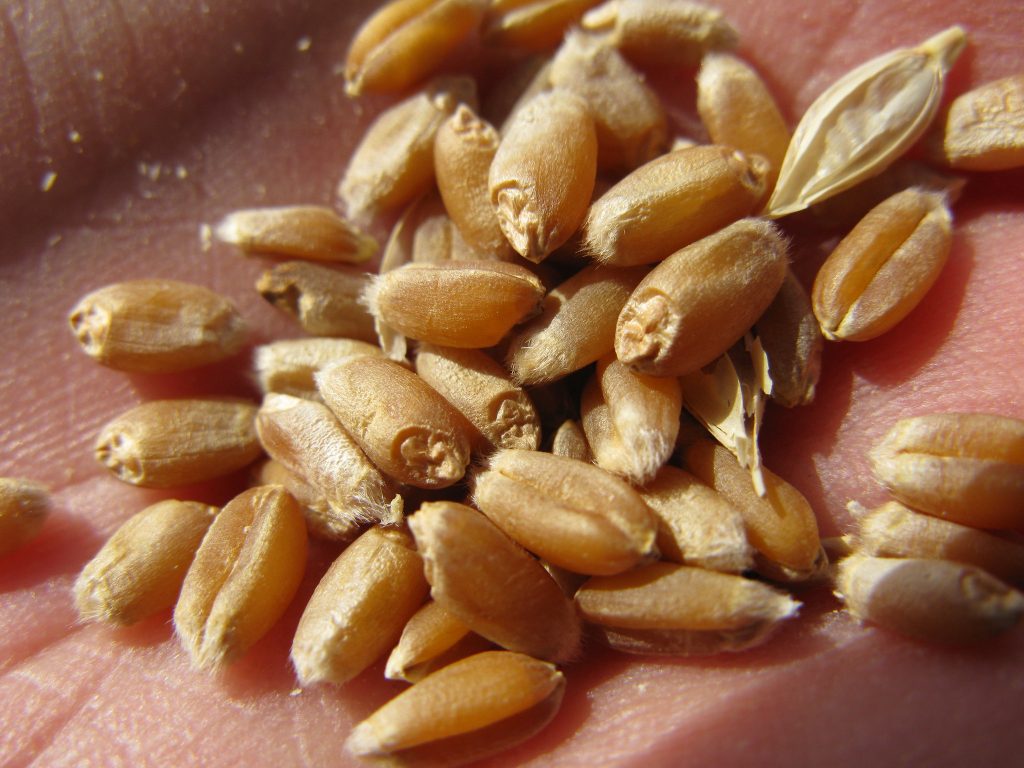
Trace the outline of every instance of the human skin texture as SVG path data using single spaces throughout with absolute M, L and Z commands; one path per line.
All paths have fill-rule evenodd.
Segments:
M 94 462 L 91 442 L 104 422 L 135 404 L 156 397 L 252 393 L 247 354 L 196 372 L 163 377 L 117 373 L 96 365 L 77 349 L 65 316 L 81 294 L 116 280 L 157 276 L 199 282 L 234 299 L 250 326 L 252 343 L 301 335 L 296 325 L 264 302 L 251 287 L 269 261 L 246 258 L 221 245 L 202 248 L 199 228 L 242 206 L 333 203 L 335 186 L 367 122 L 388 99 L 348 100 L 338 73 L 351 33 L 375 4 L 276 0 L 115 4 L 96 0 L 72 12 L 66 3 L 0 3 L 0 219 L 5 226 L 0 266 L 0 360 L 0 475 L 30 477 L 50 485 L 56 503 L 39 539 L 0 561 L 0 765 L 354 766 L 341 745 L 354 724 L 404 687 L 383 680 L 381 663 L 347 686 L 298 690 L 287 652 L 303 604 L 338 549 L 316 545 L 298 598 L 274 631 L 220 676 L 194 670 L 172 634 L 169 611 L 128 630 L 78 623 L 70 588 L 79 571 L 121 522 L 158 499 L 180 496 L 223 505 L 246 477 L 166 493 L 122 485 Z M 567 691 L 562 710 L 543 734 L 488 763 L 493 766 L 992 765 L 1019 755 L 1020 680 L 1024 679 L 1024 629 L 962 651 L 931 647 L 856 625 L 822 587 L 800 589 L 802 616 L 762 648 L 741 655 L 677 661 L 620 656 L 589 645 L 582 662 L 566 667 Z M 972 177 L 955 211 L 956 232 L 949 264 L 925 301 L 893 331 L 869 343 L 829 345 L 815 404 L 791 411 L 770 407 L 764 426 L 765 463 L 808 495 L 825 536 L 850 530 L 846 501 L 881 502 L 886 496 L 871 482 L 867 451 L 897 418 L 938 410 L 989 411 L 1024 419 L 1024 282 L 1018 278 L 1024 239 L 1024 173 Z M 951 73 L 950 94 L 1024 70 L 1019 3 L 1008 0 L 955 0 L 925 3 L 727 0 L 720 4 L 741 33 L 741 53 L 763 74 L 791 125 L 832 80 L 876 54 L 918 42 L 955 22 L 970 30 L 972 44 Z M 656 78 L 676 124 L 693 125 L 693 88 L 680 76 Z M 794 252 L 794 268 L 807 281 L 825 254 L 812 244 Z

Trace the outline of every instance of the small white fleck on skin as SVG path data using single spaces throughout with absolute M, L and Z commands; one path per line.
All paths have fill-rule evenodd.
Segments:
M 41 192 L 48 192 L 53 188 L 59 174 L 51 170 L 52 171 L 47 171 L 41 176 L 39 187 Z

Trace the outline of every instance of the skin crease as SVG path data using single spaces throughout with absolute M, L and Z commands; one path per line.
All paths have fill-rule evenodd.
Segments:
M 217 677 L 191 670 L 169 627 L 169 611 L 127 631 L 77 623 L 69 591 L 76 574 L 120 523 L 155 500 L 174 496 L 224 504 L 245 478 L 165 493 L 130 488 L 109 477 L 91 458 L 91 443 L 101 424 L 140 401 L 170 395 L 247 393 L 246 358 L 170 377 L 130 376 L 99 368 L 77 349 L 64 317 L 82 293 L 118 279 L 162 277 L 196 281 L 233 298 L 252 328 L 252 342 L 300 335 L 297 326 L 264 303 L 250 287 L 267 262 L 200 245 L 199 227 L 238 207 L 305 202 L 331 205 L 335 185 L 367 120 L 388 99 L 347 100 L 337 70 L 355 26 L 375 4 L 255 0 L 204 4 L 140 2 L 124 7 L 93 0 L 71 20 L 57 3 L 6 3 L 0 26 L 0 115 L 0 216 L 6 226 L 0 265 L 0 351 L 8 367 L 0 383 L 0 473 L 42 480 L 53 488 L 56 506 L 39 539 L 0 563 L 0 765 L 351 765 L 341 746 L 352 725 L 403 687 L 382 681 L 382 663 L 343 689 L 297 690 L 286 652 L 303 604 L 337 550 L 316 546 L 298 599 L 275 630 L 234 667 Z M 570 667 L 563 711 L 542 735 L 492 761 L 491 765 L 915 765 L 996 764 L 1019 751 L 1019 682 L 1024 674 L 1024 629 L 965 650 L 935 649 L 853 623 L 823 590 L 802 589 L 803 618 L 761 649 L 733 657 L 660 661 L 618 656 L 591 646 L 585 662 Z M 955 213 L 957 230 L 950 262 L 930 296 L 902 325 L 872 343 L 828 346 L 816 404 L 791 412 L 770 408 L 765 424 L 765 462 L 809 496 L 826 536 L 849 529 L 846 500 L 878 503 L 885 495 L 871 483 L 865 452 L 897 417 L 939 410 L 992 411 L 1024 419 L 1023 283 L 1015 278 L 1024 237 L 1023 172 L 973 178 Z M 974 39 L 951 75 L 951 93 L 1023 70 L 1018 5 L 1010 0 L 897 3 L 808 0 L 779 4 L 734 0 L 720 4 L 741 32 L 742 53 L 763 73 L 791 124 L 832 80 L 868 58 L 961 22 Z M 796 270 L 806 281 L 825 254 L 810 246 L 794 253 Z M 673 119 L 692 126 L 692 106 L 673 106 Z M 675 84 L 677 104 L 691 105 L 693 88 Z M 40 191 L 47 169 L 58 174 L 48 192 Z

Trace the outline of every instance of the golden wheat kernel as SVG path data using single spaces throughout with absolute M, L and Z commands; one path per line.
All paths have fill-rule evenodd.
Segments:
M 191 562 L 218 510 L 199 502 L 172 500 L 164 500 L 146 508 L 123 523 L 84 568 L 76 580 L 73 591 L 79 616 L 85 621 L 100 621 L 117 625 L 129 625 L 174 605 Z
M 890 501 L 857 517 L 858 532 L 856 538 L 856 547 L 865 554 L 880 557 L 905 557 L 949 560 L 978 567 L 1009 583 L 1019 585 L 1024 584 L 1024 546 L 1017 542 L 994 534 L 928 515 L 916 512 L 896 501 Z
M 836 578 L 836 591 L 854 617 L 925 642 L 963 644 L 986 640 L 1015 626 L 1024 614 L 1024 595 L 977 567 L 940 560 L 907 558 L 880 558 L 854 555 L 839 562 Z
M 385 671 L 385 678 L 415 682 L 423 676 L 417 673 L 423 666 L 449 651 L 470 634 L 471 630 L 442 605 L 430 599 L 406 622 L 398 641 L 388 658 Z
M 753 550 L 748 541 L 743 517 L 740 511 L 720 494 L 686 471 L 668 465 L 661 467 L 654 479 L 640 489 L 641 495 L 657 521 L 658 531 L 656 543 L 662 558 L 669 561 L 723 572 L 740 573 L 754 568 Z
M 445 78 L 433 82 L 420 91 L 382 112 L 369 127 L 350 159 L 344 175 L 338 187 L 338 195 L 349 217 L 357 223 L 366 222 L 379 212 L 397 208 L 412 201 L 429 190 L 434 182 L 433 146 L 436 134 L 441 125 L 460 103 L 475 101 L 475 84 L 470 78 Z
M 484 22 L 484 44 L 540 52 L 549 51 L 555 48 L 572 25 L 578 22 L 584 11 L 597 4 L 598 0 L 491 0 Z
M 106 286 L 84 296 L 70 312 L 69 323 L 83 350 L 96 361 L 114 369 L 133 372 L 164 373 L 186 370 L 222 360 L 237 352 L 245 341 L 246 326 L 239 312 L 229 300 L 201 286 L 166 279 L 129 280 Z
M 15 550 L 36 536 L 41 529 L 49 512 L 51 504 L 49 493 L 46 487 L 34 481 L 21 478 L 0 477 L 0 556 Z
M 253 485 L 281 485 L 301 506 L 309 534 L 314 537 L 325 541 L 349 543 L 357 537 L 366 527 L 366 523 L 352 515 L 339 515 L 334 512 L 324 495 L 303 478 L 273 459 L 268 459 L 258 464 L 253 475 Z
M 345 529 L 356 523 L 375 521 L 392 522 L 389 501 L 394 495 L 386 480 L 344 429 L 330 409 L 321 403 L 285 395 L 273 394 L 265 398 L 256 418 L 256 427 L 262 446 L 270 456 L 311 485 L 327 503 L 330 517 Z
M 482 514 L 470 507 L 452 502 L 426 502 L 408 521 L 423 559 L 432 597 L 476 633 L 505 648 L 557 663 L 573 660 L 580 651 L 581 626 L 573 604 L 567 599 L 558 585 L 537 561 Z
M 674 0 L 610 0 L 585 14 L 581 26 L 589 32 L 607 36 L 608 40 L 632 60 L 647 67 L 695 67 L 709 51 L 736 46 L 738 34 L 719 10 L 699 4 Z
M 560 705 L 565 685 L 564 676 L 551 664 L 509 651 L 490 651 L 471 656 L 446 667 L 425 678 L 387 703 L 354 728 L 346 744 L 347 750 L 359 756 L 392 755 L 407 765 L 420 761 L 449 766 L 460 765 L 507 748 L 535 734 L 554 717 Z
M 484 352 L 421 344 L 418 349 L 415 364 L 417 374 L 448 401 L 479 430 L 489 451 L 499 448 L 538 450 L 541 434 L 540 417 L 526 392 L 512 382 L 510 376 L 501 365 Z
M 94 448 L 96 459 L 122 481 L 143 487 L 164 488 L 195 483 L 229 474 L 253 462 L 262 453 L 254 426 L 257 407 L 246 401 L 230 399 L 203 400 L 182 399 L 151 401 L 130 409 L 106 424 L 99 433 Z
M 597 627 L 599 636 L 613 647 L 629 652 L 692 655 L 742 650 L 763 642 L 785 620 L 795 616 L 800 605 L 787 594 L 762 583 L 735 575 L 664 562 L 645 565 L 623 574 L 590 578 L 577 592 L 575 599 L 585 620 Z
M 916 307 L 938 277 L 947 260 L 952 244 L 952 216 L 942 195 L 913 188 L 894 195 L 869 212 L 838 245 L 819 270 L 812 291 L 812 306 L 825 337 L 831 340 L 865 341 L 875 338 L 893 327 Z
M 401 530 L 375 527 L 368 530 L 342 552 L 319 582 L 300 619 L 291 648 L 291 658 L 302 686 L 325 682 L 341 685 L 351 680 L 388 652 L 398 639 L 405 624 L 422 605 L 427 595 L 428 586 L 423 574 L 423 563 L 408 533 Z
M 444 488 L 458 482 L 463 476 L 470 459 L 470 438 L 472 427 L 446 400 L 417 375 L 394 361 L 371 358 L 358 358 L 332 365 L 315 376 L 323 399 L 345 429 L 380 470 L 397 481 L 420 488 Z
M 274 625 L 291 602 L 305 571 L 307 548 L 305 524 L 297 502 L 280 486 L 261 486 L 242 492 L 223 507 L 209 528 L 186 574 L 174 612 L 175 631 L 196 667 L 216 667 L 233 661 L 240 657 Z
M 883 171 L 910 148 L 929 126 L 941 102 L 944 78 L 967 43 L 966 32 L 955 25 L 935 35 L 916 47 L 896 50 L 878 57 L 849 72 L 822 93 L 804 114 L 792 137 L 767 211 L 771 217 L 785 216 L 822 201 Z
M 572 419 L 565 419 L 554 433 L 550 449 L 553 454 L 589 463 L 593 458 L 586 436 L 579 422 Z
M 785 120 L 767 86 L 755 69 L 738 57 L 726 52 L 712 52 L 703 58 L 697 80 L 697 107 L 701 120 L 714 144 L 732 146 L 748 155 L 757 155 L 767 160 L 769 167 L 764 180 L 765 194 L 770 193 L 774 186 L 790 140 L 790 134 Z
M 247 254 L 275 256 L 333 262 L 362 263 L 372 258 L 378 250 L 378 243 L 331 209 L 323 206 L 308 205 L 249 209 L 236 211 L 225 216 L 213 231 L 221 241 L 236 246 Z
M 382 357 L 385 353 L 376 345 L 354 339 L 323 337 L 310 337 L 275 341 L 256 347 L 253 354 L 255 372 L 262 394 L 276 393 L 317 400 L 319 396 L 313 377 L 314 373 L 331 363 L 355 356 L 371 356 Z
M 757 552 L 755 561 L 757 570 L 767 576 L 788 581 L 801 581 L 817 576 L 827 564 L 821 547 L 815 515 L 809 503 L 798 490 L 767 469 L 762 469 L 767 492 L 763 498 L 755 491 L 750 475 L 727 449 L 704 439 L 690 444 L 684 451 L 685 468 L 702 482 L 710 486 L 740 511 L 743 517 L 749 542 Z
M 390 327 L 407 337 L 440 345 L 461 348 L 483 348 L 495 345 L 517 324 L 537 313 L 545 294 L 544 286 L 531 271 L 517 264 L 495 261 L 460 261 L 431 264 L 410 264 L 379 276 L 367 290 L 365 300 L 374 316 Z
M 817 319 L 813 313 L 809 296 L 792 271 L 787 269 L 786 276 L 775 298 L 755 324 L 755 333 L 761 344 L 768 361 L 768 373 L 771 380 L 770 398 L 786 407 L 809 404 L 814 398 L 820 374 L 824 341 Z
M 971 171 L 996 171 L 1017 168 L 1024 165 L 1024 72 L 984 84 L 956 98 L 951 105 L 944 121 L 936 132 L 933 155 L 952 168 Z
M 598 148 L 598 168 L 614 172 L 627 172 L 649 161 L 663 152 L 668 143 L 667 116 L 656 93 L 645 83 L 643 78 L 616 49 L 600 38 L 577 30 L 569 33 L 553 59 L 549 77 L 552 87 L 565 89 L 578 95 L 587 105 L 594 119 Z
M 514 541 L 552 564 L 577 573 L 606 575 L 625 571 L 655 554 L 656 523 L 637 492 L 621 479 L 595 466 L 569 458 L 538 452 L 503 450 L 491 457 L 487 469 L 476 475 L 474 498 L 477 506 Z
M 938 413 L 903 419 L 897 422 L 870 453 L 876 479 L 898 499 L 912 508 L 972 527 L 1017 530 L 1024 528 L 1024 421 L 1002 416 L 977 413 Z
M 432 75 L 463 42 L 471 36 L 481 21 L 486 4 L 484 0 L 395 0 L 387 3 L 365 22 L 356 33 L 347 53 L 345 65 L 346 92 L 352 97 L 365 93 L 401 91 Z
M 594 122 L 585 103 L 578 97 L 564 89 L 539 94 L 517 111 L 500 143 L 489 172 L 489 198 L 496 211 L 501 229 L 516 252 L 533 262 L 539 262 L 570 238 L 583 220 L 595 182 L 597 166 L 597 141 Z
M 536 385 L 555 381 L 583 368 L 613 350 L 616 322 L 620 312 L 633 291 L 648 271 L 645 267 L 618 269 L 592 265 L 583 269 L 554 288 L 543 299 L 540 314 L 511 337 L 506 354 L 506 362 L 516 381 L 525 385 Z
M 371 343 L 378 342 L 372 316 L 359 302 L 359 298 L 371 279 L 371 275 L 355 268 L 329 267 L 302 261 L 293 261 L 280 264 L 263 273 L 256 284 L 256 289 L 269 304 L 295 317 L 305 332 L 315 336 L 345 337 Z
M 779 229 L 765 220 L 744 219 L 675 253 L 654 268 L 639 284 L 623 307 L 616 325 L 615 348 L 618 359 L 639 372 L 659 376 L 680 376 L 699 369 L 721 355 L 740 339 L 773 300 L 785 277 L 787 262 L 787 245 Z
M 678 381 L 673 378 L 658 378 L 635 374 L 611 356 L 606 356 L 597 362 L 597 369 L 584 388 L 580 408 L 582 426 L 597 465 L 640 486 L 651 478 L 672 454 L 675 445 L 682 405 L 682 393 Z
M 488 179 L 489 170 L 500 141 L 497 131 L 466 105 L 460 105 L 442 125 L 435 138 L 434 159 L 438 189 L 448 213 L 464 239 L 475 249 L 485 254 L 496 256 L 511 255 L 511 248 L 502 231 L 494 208 L 490 205 Z
M 666 154 L 640 167 L 621 180 L 591 205 L 584 226 L 583 249 L 593 259 L 608 266 L 628 266 L 658 262 L 684 247 L 718 231 L 727 225 L 753 212 L 764 191 L 764 165 L 729 147 L 705 145 Z

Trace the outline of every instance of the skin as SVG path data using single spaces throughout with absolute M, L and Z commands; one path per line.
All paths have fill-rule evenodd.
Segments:
M 168 612 L 127 631 L 77 623 L 69 589 L 79 570 L 124 519 L 160 498 L 175 496 L 223 504 L 243 485 L 244 476 L 168 494 L 129 488 L 106 474 L 91 458 L 91 443 L 102 423 L 142 400 L 172 395 L 246 393 L 245 359 L 167 378 L 121 374 L 98 367 L 80 352 L 66 326 L 65 314 L 83 292 L 119 279 L 160 276 L 200 282 L 233 298 L 251 325 L 253 342 L 299 335 L 295 324 L 268 307 L 250 287 L 265 265 L 217 246 L 204 253 L 196 231 L 238 207 L 305 202 L 332 204 L 335 185 L 369 115 L 386 100 L 348 101 L 333 70 L 370 2 L 317 4 L 307 0 L 228 0 L 203 16 L 198 5 L 141 0 L 125 8 L 98 2 L 74 20 L 57 3 L 5 3 L 0 53 L 0 131 L 0 216 L 6 226 L 0 266 L 5 374 L 0 381 L 0 469 L 50 484 L 56 506 L 39 539 L 0 563 L 0 763 L 250 766 L 353 764 L 340 747 L 351 726 L 403 687 L 381 681 L 382 664 L 340 691 L 323 686 L 298 693 L 286 655 L 302 606 L 337 549 L 316 547 L 297 601 L 272 633 L 220 677 L 194 671 L 172 635 Z M 1019 681 L 1024 673 L 1024 629 L 964 651 L 927 647 L 857 623 L 840 613 L 826 590 L 802 590 L 803 618 L 762 648 L 736 657 L 660 661 L 619 656 L 592 647 L 585 662 L 568 668 L 567 698 L 555 722 L 541 736 L 493 761 L 493 765 L 698 765 L 993 764 L 1018 751 Z M 1024 235 L 1021 171 L 974 180 L 956 209 L 957 233 L 950 262 L 932 293 L 903 324 L 872 343 L 829 346 L 816 404 L 796 411 L 769 410 L 765 428 L 765 462 L 809 496 L 826 536 L 850 529 L 845 501 L 881 502 L 885 495 L 871 483 L 865 453 L 897 417 L 938 410 L 992 411 L 1024 419 L 1021 383 L 1024 282 L 1013 279 Z M 837 76 L 875 54 L 917 41 L 957 21 L 973 32 L 973 42 L 950 78 L 952 93 L 1024 69 L 1017 4 L 1006 0 L 904 5 L 880 0 L 852 4 L 819 0 L 788 3 L 783 14 L 761 2 L 734 0 L 720 3 L 741 32 L 743 54 L 763 73 L 790 122 Z M 822 255 L 809 246 L 794 254 L 798 272 L 808 279 Z M 57 177 L 49 191 L 40 191 L 48 154 Z M 678 103 L 690 104 L 692 90 L 676 85 Z

